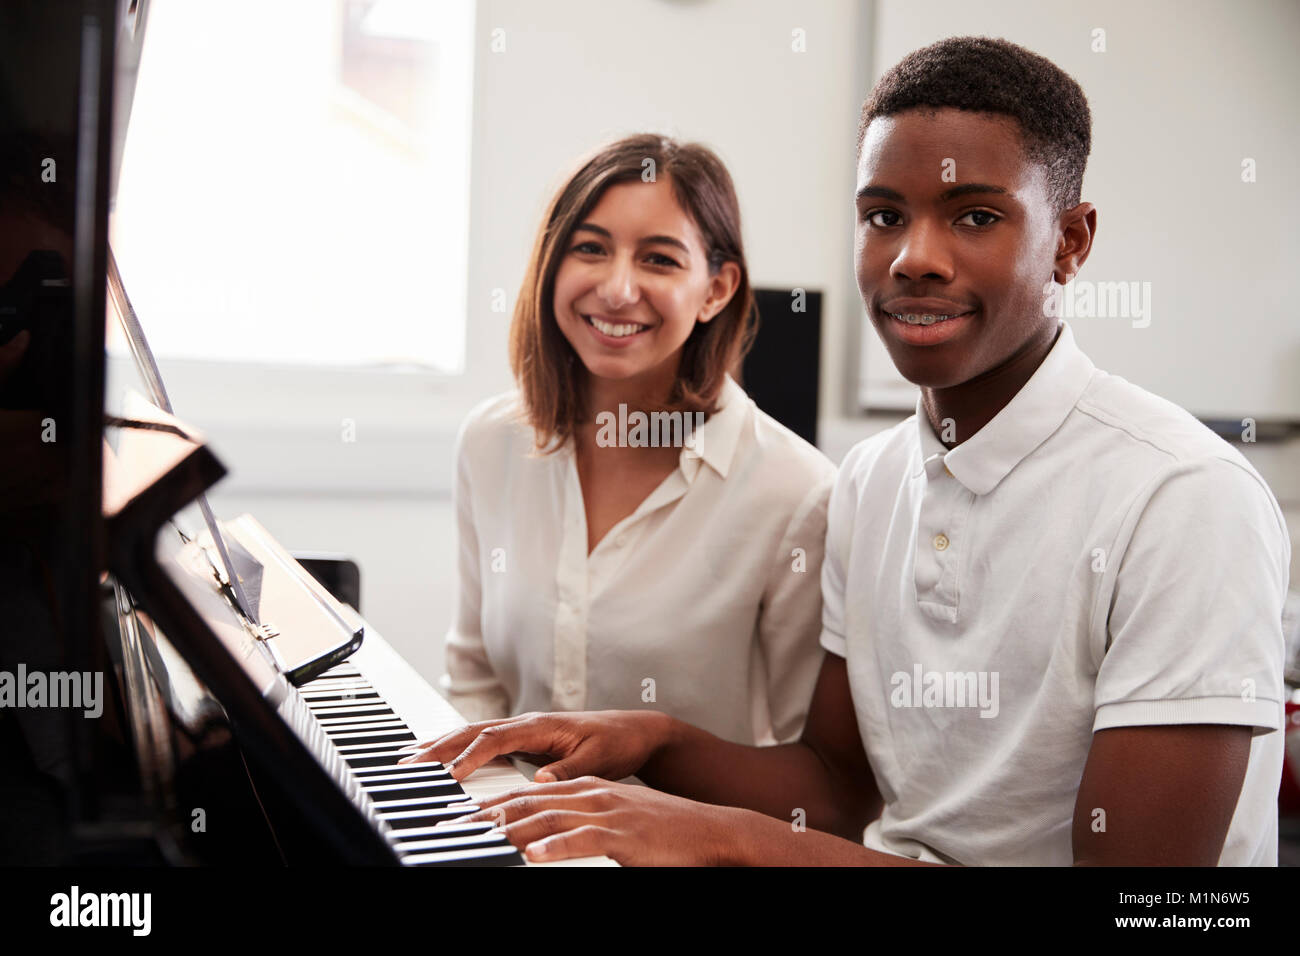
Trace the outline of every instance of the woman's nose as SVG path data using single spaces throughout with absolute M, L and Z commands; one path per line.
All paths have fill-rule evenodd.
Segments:
M 634 270 L 629 260 L 616 256 L 610 260 L 603 275 L 597 285 L 596 290 L 598 297 L 607 308 L 615 310 L 634 304 L 639 298 L 639 291 Z

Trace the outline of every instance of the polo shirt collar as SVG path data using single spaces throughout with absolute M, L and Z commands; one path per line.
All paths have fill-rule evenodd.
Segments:
M 1079 348 L 1067 323 L 1061 322 L 1060 333 L 1051 350 L 1032 376 L 1006 406 L 974 435 L 951 450 L 946 449 L 932 430 L 919 397 L 916 414 L 920 443 L 920 460 L 917 475 L 932 462 L 940 462 L 955 479 L 977 496 L 989 493 L 1022 461 L 1058 429 L 1082 395 L 1095 369 L 1094 365 Z
M 683 448 L 678 464 L 688 481 L 693 481 L 702 462 L 710 467 L 722 478 L 726 478 L 736 450 L 742 430 L 749 416 L 749 410 L 754 402 L 728 373 L 719 395 L 717 411 L 709 417 L 698 431 L 698 452 L 691 448 Z

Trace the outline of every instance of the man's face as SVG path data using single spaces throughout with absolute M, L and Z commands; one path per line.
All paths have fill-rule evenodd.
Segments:
M 857 169 L 856 273 L 859 288 L 873 324 L 902 375 L 918 385 L 939 389 L 963 384 L 1001 366 L 1057 319 L 1044 315 L 1045 286 L 1053 276 L 1054 254 L 1060 238 L 1042 166 L 1024 160 L 1018 127 L 1009 117 L 943 108 L 934 112 L 910 111 L 873 120 L 867 130 Z

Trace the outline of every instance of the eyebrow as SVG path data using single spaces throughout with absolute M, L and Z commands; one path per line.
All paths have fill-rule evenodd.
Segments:
M 1003 187 L 991 184 L 975 183 L 965 183 L 945 190 L 939 197 L 941 201 L 947 201 L 967 194 L 988 194 L 1011 195 L 1010 191 Z M 900 202 L 906 202 L 902 194 L 890 188 L 882 186 L 867 185 L 858 190 L 856 199 L 860 199 L 869 197 L 880 198 Z
M 665 244 L 678 248 L 684 253 L 689 254 L 690 250 L 687 245 L 677 238 L 665 235 L 654 235 L 641 238 L 637 244 L 643 245 L 650 244 Z M 612 238 L 611 232 L 590 222 L 583 222 L 574 227 L 574 231 L 583 230 L 596 233 L 607 238 Z

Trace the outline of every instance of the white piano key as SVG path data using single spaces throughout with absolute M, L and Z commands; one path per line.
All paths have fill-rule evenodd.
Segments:
M 403 858 L 403 862 L 408 865 L 427 865 L 433 863 L 452 863 L 458 861 L 486 857 L 503 856 L 515 853 L 514 847 L 508 845 L 504 847 L 495 847 L 476 849 L 470 849 L 441 853 L 433 852 L 414 854 Z

